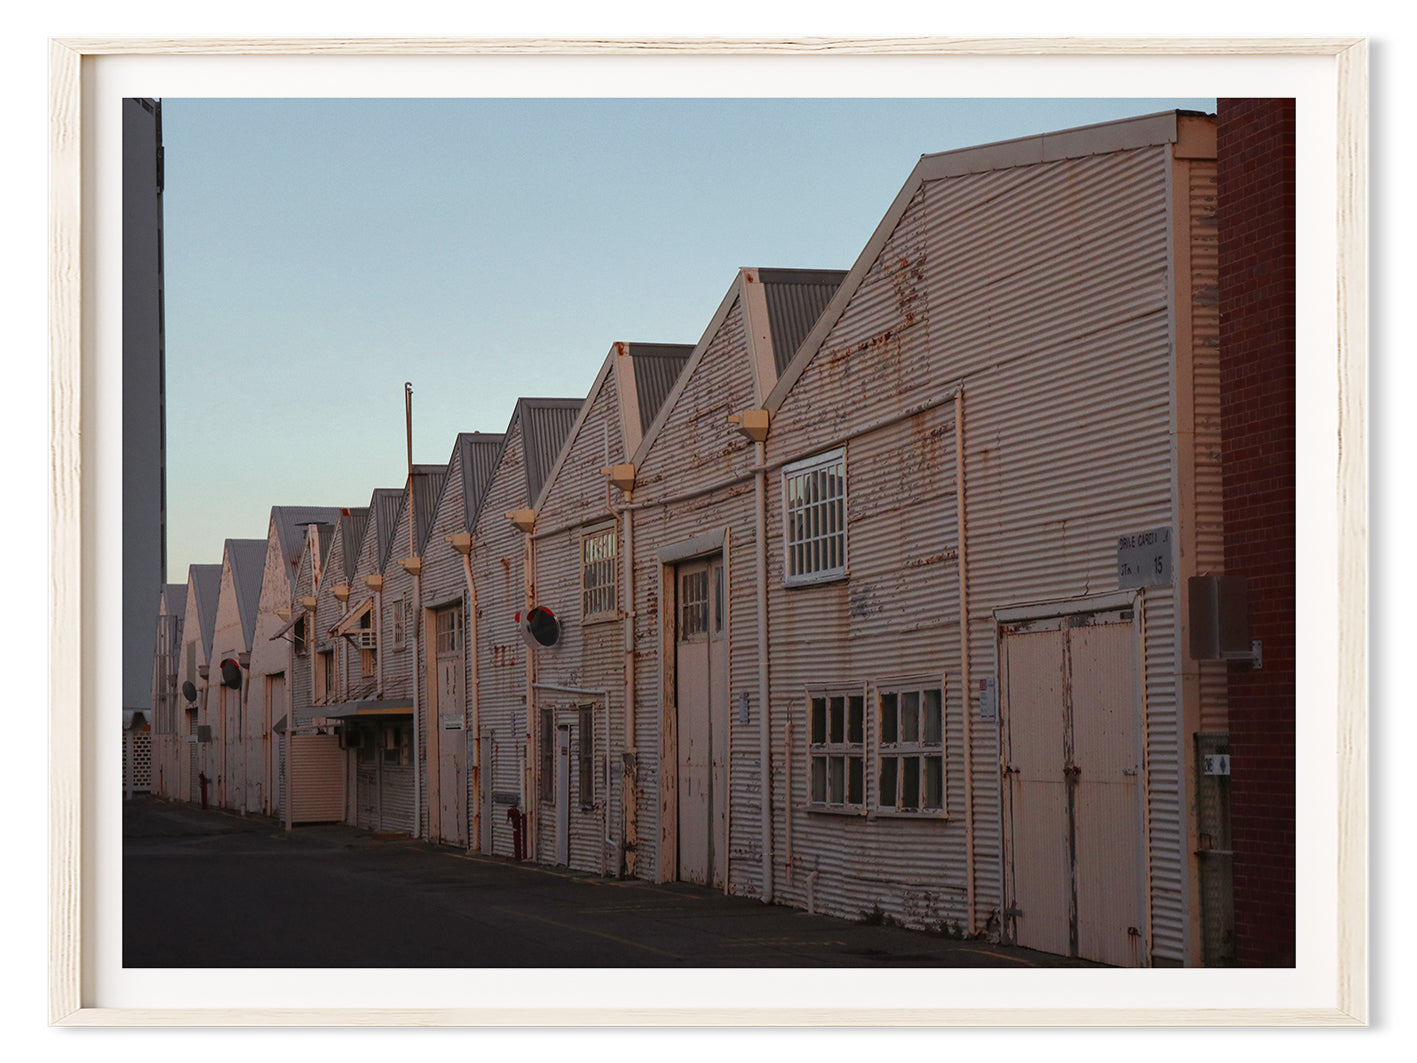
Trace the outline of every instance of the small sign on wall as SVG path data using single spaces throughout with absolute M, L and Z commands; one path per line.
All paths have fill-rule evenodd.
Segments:
M 1203 771 L 1205 775 L 1230 776 L 1230 754 L 1206 754 L 1203 759 Z
M 995 676 L 981 678 L 978 683 L 979 709 L 979 717 L 981 721 L 997 722 L 998 716 L 997 683 Z
M 1141 532 L 1120 536 L 1117 541 L 1117 568 L 1119 589 L 1167 585 L 1172 582 L 1172 540 L 1170 527 L 1162 527 Z

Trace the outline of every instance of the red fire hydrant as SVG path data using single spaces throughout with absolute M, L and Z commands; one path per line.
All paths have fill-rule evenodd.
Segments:
M 521 862 L 524 858 L 526 822 L 520 809 L 513 807 L 508 809 L 507 820 L 513 826 L 514 859 Z
M 208 780 L 204 773 L 199 773 L 199 778 L 201 809 L 208 809 Z

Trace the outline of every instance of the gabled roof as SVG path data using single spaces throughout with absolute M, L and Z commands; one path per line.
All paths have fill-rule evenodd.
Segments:
M 1196 112 L 1174 110 L 922 156 L 827 306 L 780 375 L 764 406 L 776 414 L 792 387 L 838 321 L 875 262 L 915 195 L 927 181 L 1178 142 L 1182 135 L 1182 119 L 1205 117 Z
M 218 600 L 221 582 L 222 564 L 195 564 L 189 566 L 189 585 L 192 587 L 197 609 L 197 619 L 204 652 L 210 652 L 212 645 Z
M 736 304 L 744 318 L 748 344 L 744 355 L 752 360 L 758 398 L 765 398 L 782 366 L 788 363 L 799 342 L 830 301 L 846 273 L 834 270 L 760 268 L 740 268 L 668 394 L 663 398 L 632 459 L 635 464 L 640 464 Z
M 337 525 L 342 531 L 342 541 L 344 545 L 342 578 L 346 583 L 353 579 L 357 565 L 360 547 L 366 527 L 370 510 L 366 507 L 343 509 Z
M 223 563 L 230 567 L 243 634 L 244 648 L 250 650 L 263 579 L 267 541 L 263 539 L 238 540 L 229 538 L 225 543 Z
M 404 496 L 404 490 L 400 488 L 374 489 L 368 509 L 371 514 L 366 521 L 364 537 L 374 536 L 377 571 L 382 571 L 387 559 Z M 363 554 L 364 542 L 362 539 L 357 549 L 357 554 Z
M 522 438 L 527 505 L 534 505 L 538 499 L 544 482 L 552 469 L 584 403 L 585 399 L 525 398 L 518 399 L 497 458 L 499 465 L 518 422 L 522 423 Z
M 625 352 L 631 359 L 639 418 L 639 437 L 648 430 L 693 352 L 694 345 L 629 343 L 624 345 Z
M 448 471 L 448 465 L 413 465 L 409 482 L 409 492 L 413 499 L 413 536 L 415 552 L 421 554 L 427 536 L 431 528 L 432 520 Z M 391 550 L 403 550 L 404 546 L 391 543 Z M 400 522 L 404 517 L 402 505 L 397 516 Z
M 342 511 L 337 507 L 281 506 L 271 508 L 271 524 L 275 527 L 287 575 L 293 585 L 295 569 L 298 565 L 304 542 L 304 526 L 313 523 L 335 523 Z
M 771 338 L 775 371 L 780 376 L 848 274 L 846 270 L 793 270 L 764 268 L 756 271 L 759 281 L 763 284 Z
M 187 595 L 187 585 L 183 584 L 169 583 L 164 586 L 163 597 L 163 602 L 166 615 L 180 618 L 184 617 Z
M 617 342 L 611 347 L 551 467 L 543 478 L 539 493 L 531 499 L 534 508 L 540 508 L 567 457 L 571 443 L 578 435 L 612 373 L 616 381 L 615 395 L 618 405 L 618 422 L 622 436 L 620 449 L 607 457 L 612 463 L 628 462 L 690 357 L 694 348 L 688 345 L 631 343 Z
M 492 479 L 505 436 L 501 434 L 474 432 L 458 433 L 449 464 L 450 469 L 455 459 L 460 468 L 460 476 L 456 479 L 450 476 L 445 483 L 444 492 L 460 490 L 462 494 L 464 529 L 469 530 L 474 527 L 484 494 Z

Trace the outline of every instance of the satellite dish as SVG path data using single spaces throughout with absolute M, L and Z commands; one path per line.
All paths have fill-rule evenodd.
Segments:
M 554 613 L 549 608 L 542 606 L 535 606 L 528 612 L 523 627 L 524 634 L 529 645 L 538 645 L 544 647 L 554 646 L 560 639 L 560 624 Z
M 195 704 L 197 697 L 197 689 L 193 681 L 187 680 L 182 685 L 181 691 L 185 699 L 189 702 Z
M 242 681 L 240 667 L 235 660 L 228 658 L 221 662 L 222 685 L 234 689 L 240 689 Z

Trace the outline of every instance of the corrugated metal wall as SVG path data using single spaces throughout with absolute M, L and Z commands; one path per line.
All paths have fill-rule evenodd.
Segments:
M 294 735 L 292 739 L 293 751 L 292 790 L 293 796 L 292 823 L 339 821 L 343 819 L 345 803 L 345 752 L 340 748 L 338 736 L 333 735 Z
M 561 640 L 555 648 L 534 650 L 537 683 L 607 692 L 604 698 L 537 690 L 536 707 L 554 707 L 557 722 L 571 727 L 570 867 L 588 871 L 618 871 L 619 855 L 602 842 L 606 835 L 621 840 L 621 773 L 618 756 L 607 787 L 604 766 L 607 749 L 623 750 L 625 637 L 620 619 L 583 621 L 581 595 L 581 540 L 587 528 L 615 528 L 618 558 L 623 549 L 617 521 L 609 506 L 608 479 L 599 469 L 626 461 L 615 373 L 607 372 L 579 427 L 567 443 L 556 478 L 551 482 L 537 514 L 536 573 L 537 602 L 552 609 L 561 621 Z M 594 704 L 595 809 L 582 810 L 579 799 L 579 705 Z M 537 859 L 555 862 L 555 808 L 542 805 Z M 605 733 L 608 706 L 610 734 Z M 620 592 L 617 567 L 617 605 Z
M 806 452 L 877 418 L 946 396 L 953 382 L 963 382 L 971 679 L 997 675 L 993 609 L 1051 598 L 1075 598 L 1117 588 L 1116 537 L 1174 523 L 1175 457 L 1169 280 L 1169 148 L 1161 146 L 926 182 L 916 194 L 850 304 L 779 410 L 769 444 L 770 462 Z M 780 529 L 774 524 L 771 620 L 775 719 L 802 705 L 802 686 L 825 681 L 864 682 L 878 674 L 942 664 L 952 680 L 946 696 L 950 720 L 959 721 L 957 582 L 943 579 L 930 609 L 909 598 L 916 574 L 902 574 L 900 551 L 869 552 L 873 533 L 857 498 L 881 460 L 864 457 L 876 443 L 868 435 L 847 445 L 851 581 L 806 592 L 781 588 Z M 1173 586 L 1147 591 L 1147 696 L 1156 953 L 1179 959 L 1182 953 L 1183 795 L 1179 770 L 1179 700 Z M 908 880 L 923 873 L 942 892 L 944 912 L 956 913 L 963 898 L 958 818 L 945 825 L 878 821 L 871 830 L 935 830 L 939 843 L 919 853 L 907 843 L 883 847 L 862 874 L 818 875 L 816 901 L 848 916 L 867 906 L 871 877 L 898 882 L 897 917 L 912 917 Z M 931 471 L 943 490 L 935 512 L 923 501 L 904 506 L 894 532 L 907 540 L 904 556 L 929 557 L 955 547 L 952 416 L 947 408 L 891 429 L 897 446 L 939 430 L 939 451 L 909 471 L 902 457 L 893 458 L 906 482 Z M 980 925 L 1002 906 L 998 727 L 976 722 L 973 731 L 977 917 Z M 794 831 L 794 855 L 822 855 L 873 844 L 850 836 L 856 820 Z M 855 629 L 869 620 L 900 635 L 872 642 Z M 961 777 L 958 729 L 949 733 L 951 783 Z M 904 500 L 920 488 L 896 486 Z
M 490 810 L 494 854 L 508 856 L 513 854 L 512 832 L 506 817 L 510 805 L 500 797 L 521 794 L 526 741 L 525 692 L 525 647 L 517 617 L 525 612 L 524 563 L 524 535 L 504 515 L 527 505 L 520 417 L 509 428 L 499 464 L 489 487 L 474 535 L 472 561 L 478 589 L 479 716 L 482 733 L 492 739 L 491 787 L 495 798 Z
M 736 480 L 710 495 L 641 510 L 635 516 L 636 741 L 639 751 L 637 876 L 649 878 L 673 876 L 675 854 L 660 854 L 663 773 L 659 762 L 662 745 L 660 567 L 658 552 L 704 533 L 724 531 L 728 589 L 730 782 L 728 870 L 730 892 L 752 895 L 761 893 L 761 802 L 754 540 L 754 485 L 747 471 L 754 460 L 753 445 L 728 424 L 726 416 L 758 403 L 741 300 L 735 300 L 688 378 L 649 451 L 642 455 L 634 499 L 637 504 L 649 504 L 700 488 Z

